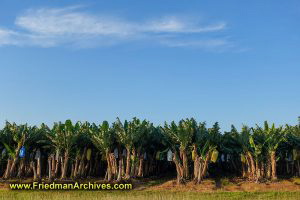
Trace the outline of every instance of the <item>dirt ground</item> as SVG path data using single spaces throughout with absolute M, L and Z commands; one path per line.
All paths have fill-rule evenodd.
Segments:
M 186 191 L 209 192 L 221 191 L 236 192 L 254 192 L 283 191 L 300 191 L 300 179 L 279 180 L 276 182 L 271 182 L 257 183 L 251 182 L 241 179 L 236 178 L 234 179 L 229 179 L 221 179 L 217 180 L 211 179 L 204 180 L 201 184 L 196 184 L 193 182 L 189 182 L 183 185 L 177 185 L 175 180 L 170 180 L 163 183 L 152 186 L 144 189 L 147 190 L 158 190 L 179 191 Z
M 136 179 L 132 180 L 133 188 L 134 190 L 153 191 L 172 191 L 176 192 L 181 191 L 209 192 L 213 192 L 217 191 L 221 192 L 225 191 L 232 192 L 264 192 L 275 191 L 279 192 L 290 191 L 296 191 L 300 192 L 300 178 L 294 178 L 281 180 L 281 179 L 275 182 L 268 182 L 258 183 L 250 182 L 246 180 L 239 178 L 234 178 L 210 179 L 206 179 L 200 184 L 196 184 L 193 182 L 188 182 L 182 185 L 177 185 L 176 180 L 172 179 L 160 179 L 148 178 L 146 179 Z M 0 180 L 0 189 L 3 190 L 9 189 L 9 183 Z M 103 182 L 102 180 L 90 179 L 89 182 Z M 23 183 L 29 183 L 33 180 L 29 179 L 20 181 Z M 19 180 L 14 180 L 10 182 L 20 182 Z

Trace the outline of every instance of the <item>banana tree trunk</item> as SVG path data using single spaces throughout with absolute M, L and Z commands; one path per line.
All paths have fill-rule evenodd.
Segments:
M 210 153 L 207 153 L 206 156 L 205 162 L 203 168 L 202 177 L 205 177 L 207 173 L 208 166 L 208 162 L 210 158 Z
M 247 167 L 248 179 L 252 179 L 252 173 L 251 166 L 251 162 L 248 155 L 245 155 L 246 160 L 247 164 Z
M 109 183 L 112 179 L 112 169 L 110 157 L 108 149 L 106 152 L 107 166 L 107 173 L 106 171 L 107 175 L 107 181 L 109 181 Z
M 123 158 L 122 154 L 119 154 L 119 163 L 118 176 L 117 181 L 121 181 L 122 179 L 123 164 Z
M 199 164 L 198 165 L 199 160 L 198 162 L 199 159 L 199 156 L 197 155 L 195 155 L 194 164 L 194 178 L 195 182 L 198 176 Z
M 97 151 L 95 158 L 95 162 L 93 166 L 92 172 L 93 176 L 97 176 L 98 162 L 99 157 L 99 153 Z
M 64 158 L 62 155 L 60 158 L 60 164 L 61 162 L 60 166 L 61 170 L 60 168 L 61 172 L 61 176 L 64 170 Z
M 19 168 L 17 177 L 20 178 L 22 177 L 24 173 L 23 174 L 24 170 L 24 165 L 25 167 L 24 161 L 25 163 L 24 159 L 25 158 L 21 159 Z
M 19 143 L 17 148 L 16 151 L 15 157 L 12 164 L 9 172 L 9 176 L 12 177 L 16 167 L 16 165 L 18 161 L 20 149 L 21 149 L 23 142 L 22 142 L 20 143 Z
M 54 178 L 55 174 L 55 157 L 53 154 L 51 157 L 52 162 L 51 171 L 52 180 Z
M 12 162 L 12 159 L 9 158 L 7 162 L 7 165 L 6 170 L 3 177 L 5 178 L 3 179 L 8 179 L 10 174 L 10 170 Z
M 271 156 L 272 170 L 272 180 L 277 180 L 276 165 L 276 152 L 275 151 L 271 151 Z
M 66 179 L 67 173 L 68 163 L 69 157 L 69 153 L 67 149 L 65 152 L 64 158 L 63 167 L 61 178 L 62 180 Z
M 130 153 L 131 149 L 128 145 L 126 148 L 127 153 L 126 164 L 126 173 L 125 177 L 126 179 L 130 179 L 130 158 L 131 160 L 130 156 L 131 154 Z
M 246 163 L 242 162 L 242 177 L 245 178 L 246 176 L 245 168 L 245 164 Z
M 74 171 L 75 169 L 75 162 L 72 162 L 71 169 L 71 176 L 70 174 L 71 179 L 75 179 Z
M 133 176 L 136 177 L 138 176 L 139 165 L 139 161 L 141 153 L 141 148 L 140 146 L 137 150 L 136 154 L 135 155 L 134 163 Z
M 270 179 L 271 177 L 271 167 L 272 165 L 270 155 L 268 155 L 267 162 L 267 171 L 266 175 L 267 179 Z
M 85 176 L 84 175 L 85 169 L 84 165 L 85 166 L 86 155 L 87 149 L 85 146 L 83 153 L 81 157 L 80 167 L 79 168 L 81 169 L 78 170 L 80 178 L 81 177 Z
M 260 173 L 262 178 L 265 178 L 265 163 L 261 163 Z
M 37 176 L 40 181 L 41 178 L 41 161 L 39 157 L 37 160 Z
M 55 169 L 54 178 L 57 178 L 58 177 L 59 167 L 61 161 L 60 157 L 57 157 Z
M 49 180 L 52 181 L 52 159 L 50 155 L 48 158 L 48 166 Z
M 143 177 L 143 173 L 144 163 L 144 156 L 142 153 L 140 156 L 139 162 L 138 177 Z
M 199 167 L 198 168 L 197 183 L 200 184 L 202 180 L 202 157 L 199 157 L 198 162 Z
M 257 182 L 260 178 L 260 171 L 259 162 L 257 158 L 255 162 L 256 166 L 256 180 Z
M 248 153 L 251 165 L 252 177 L 253 180 L 255 180 L 256 176 L 255 172 L 256 172 L 254 159 L 251 153 L 250 152 Z
M 79 160 L 78 155 L 75 160 L 75 165 L 73 175 L 74 178 L 77 178 L 78 171 L 79 169 L 78 170 L 79 166 L 78 167 L 79 163 Z
M 186 149 L 183 149 L 182 152 L 183 169 L 184 169 L 184 178 L 187 179 L 189 178 L 189 173 L 188 162 L 187 158 Z
M 198 166 L 199 168 L 197 161 L 198 161 L 197 146 L 198 145 L 194 144 L 194 150 L 193 148 L 194 154 L 194 179 L 196 179 L 198 170 Z
M 136 167 L 135 162 L 136 164 L 135 160 L 136 156 L 136 151 L 134 146 L 132 149 L 132 161 L 131 172 L 131 176 L 135 176 L 135 165 Z
M 183 183 L 183 178 L 184 180 L 183 175 L 184 171 L 183 173 L 183 167 L 179 161 L 178 161 L 176 157 L 176 153 L 174 153 L 173 156 L 173 162 L 175 163 L 177 174 L 177 184 L 179 184 Z
M 33 171 L 33 181 L 36 181 L 37 179 L 37 173 L 35 165 L 35 162 L 33 161 L 31 161 L 31 167 Z
M 83 176 L 86 177 L 88 176 L 88 172 L 90 167 L 90 162 L 89 160 L 86 164 L 85 168 L 84 166 Z

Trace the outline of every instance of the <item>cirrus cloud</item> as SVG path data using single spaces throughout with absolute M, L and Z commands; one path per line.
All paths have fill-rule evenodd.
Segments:
M 15 20 L 14 29 L 0 29 L 0 46 L 6 45 L 25 46 L 29 46 L 52 47 L 64 45 L 70 45 L 82 47 L 92 47 L 104 45 L 115 45 L 124 42 L 149 42 L 170 47 L 185 47 L 189 46 L 203 48 L 216 48 L 220 46 L 226 46 L 228 42 L 225 37 L 219 36 L 215 36 L 216 33 L 222 32 L 226 27 L 226 22 L 221 22 L 211 23 L 204 25 L 200 23 L 194 18 L 187 18 L 175 16 L 165 16 L 158 19 L 150 19 L 142 21 L 132 21 L 119 18 L 114 16 L 96 15 L 81 11 L 78 7 L 70 7 L 58 9 L 49 8 L 31 9 L 27 10 L 21 15 L 17 16 Z M 211 33 L 215 34 L 208 39 L 202 39 L 203 35 L 207 38 Z

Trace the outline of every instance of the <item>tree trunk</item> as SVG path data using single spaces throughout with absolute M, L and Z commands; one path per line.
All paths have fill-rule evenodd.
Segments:
M 267 171 L 266 175 L 267 179 L 270 179 L 271 177 L 271 169 L 272 163 L 271 162 L 270 155 L 268 155 L 267 158 Z
M 198 168 L 197 183 L 200 184 L 202 180 L 202 157 L 199 157 L 198 162 L 199 167 Z
M 60 164 L 61 172 L 61 176 L 64 170 L 64 158 L 62 155 L 60 158 L 61 166 Z
M 9 178 L 10 170 L 12 162 L 13 161 L 9 158 L 7 162 L 7 165 L 6 170 L 3 177 L 4 179 L 8 179 Z
M 271 156 L 272 170 L 272 180 L 277 180 L 276 167 L 276 152 L 274 151 L 271 152 Z
M 175 163 L 177 174 L 177 184 L 181 184 L 183 181 L 183 169 L 182 165 L 178 161 L 176 157 L 176 153 L 174 153 L 173 156 L 173 162 Z
M 88 176 L 88 172 L 90 167 L 90 162 L 89 160 L 84 168 L 83 175 L 85 178 Z
M 256 177 L 255 171 L 256 172 L 254 159 L 253 158 L 252 154 L 250 152 L 248 153 L 251 164 L 252 178 L 254 181 Z
M 19 157 L 19 153 L 21 148 L 24 141 L 19 143 L 17 148 L 16 151 L 15 157 L 12 164 L 9 172 L 9 176 L 12 177 L 15 170 L 16 165 Z
M 52 181 L 52 160 L 51 156 L 49 156 L 48 161 L 48 168 L 49 176 L 49 180 Z
M 83 153 L 81 157 L 80 168 L 81 169 L 77 172 L 79 172 L 79 176 L 82 177 L 84 176 L 85 172 L 85 167 L 86 155 L 87 149 L 85 146 Z
M 72 180 L 73 179 L 75 178 L 74 172 L 75 170 L 75 162 L 72 162 L 71 169 L 71 176 L 70 174 Z
M 108 149 L 106 152 L 107 166 L 107 181 L 109 181 L 109 183 L 112 179 L 112 169 L 110 157 Z
M 99 159 L 98 161 L 99 157 L 99 153 L 97 152 L 95 157 L 95 161 L 92 171 L 93 176 L 95 176 L 95 178 L 98 174 L 97 169 L 98 169 L 98 165 Z
M 143 177 L 143 170 L 144 158 L 143 153 L 140 157 L 139 162 L 138 177 Z
M 260 174 L 262 178 L 265 178 L 265 163 L 261 163 Z
M 117 181 L 121 181 L 122 179 L 122 173 L 123 169 L 122 171 L 123 165 L 123 158 L 122 153 L 119 153 L 119 165 L 118 176 Z
M 207 173 L 208 163 L 208 162 L 210 158 L 210 153 L 207 153 L 206 156 L 205 162 L 203 168 L 202 175 L 201 173 L 202 177 L 205 177 Z
M 62 180 L 66 179 L 67 173 L 68 163 L 69 157 L 69 153 L 67 149 L 64 156 L 64 158 L 63 169 L 61 177 Z
M 41 180 L 41 163 L 40 159 L 42 158 L 38 158 L 37 161 L 37 176 L 38 180 Z
M 131 172 L 131 176 L 135 177 L 133 176 L 135 176 L 135 172 L 136 162 L 135 163 L 136 155 L 136 151 L 134 146 L 132 149 L 132 163 Z
M 33 181 L 37 181 L 37 174 L 36 170 L 35 163 L 34 161 L 31 161 L 31 167 L 33 171 Z
M 77 155 L 75 161 L 74 173 L 73 171 L 73 176 L 76 180 L 78 172 L 78 169 L 79 165 L 78 167 L 79 163 L 79 159 Z
M 256 180 L 257 182 L 260 178 L 260 171 L 259 162 L 257 158 L 256 159 Z
M 55 156 L 53 155 L 51 156 L 52 160 L 51 172 L 52 174 L 51 173 L 52 179 L 53 179 L 55 175 Z
M 252 178 L 252 177 L 251 162 L 249 157 L 250 156 L 246 155 L 245 156 L 247 163 L 247 167 L 248 179 L 251 180 Z
M 199 168 L 197 161 L 198 161 L 198 157 L 197 148 L 196 144 L 194 144 L 194 150 L 193 148 L 194 154 L 194 179 L 196 179 L 198 170 L 198 166 Z
M 187 158 L 186 149 L 183 149 L 182 154 L 183 164 L 184 174 L 184 178 L 187 179 L 189 178 L 189 173 L 188 162 Z
M 126 160 L 127 158 L 126 163 L 126 173 L 125 177 L 126 179 L 130 179 L 130 158 L 131 160 L 130 156 L 131 154 L 130 153 L 131 149 L 128 145 L 126 148 L 127 152 L 127 156 Z
M 59 167 L 60 161 L 61 160 L 60 157 L 56 157 L 59 159 L 56 160 L 56 164 L 55 169 L 54 178 L 57 178 L 58 176 Z
M 26 158 L 22 158 L 20 162 L 20 167 L 19 168 L 18 175 L 16 175 L 20 178 L 22 178 L 24 174 L 25 160 L 24 159 Z
M 245 164 L 246 163 L 242 162 L 242 177 L 245 178 L 246 176 L 245 168 Z

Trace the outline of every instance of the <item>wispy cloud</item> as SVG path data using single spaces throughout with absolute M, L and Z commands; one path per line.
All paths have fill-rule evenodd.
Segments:
M 202 39 L 197 40 L 183 40 L 177 41 L 165 40 L 160 42 L 168 46 L 173 47 L 194 47 L 211 48 L 221 47 L 224 46 L 229 45 L 229 42 L 225 39 Z
M 58 46 L 67 44 L 72 45 L 88 47 L 93 46 L 110 45 L 128 41 L 135 42 L 151 41 L 161 45 L 172 47 L 183 47 L 190 46 L 204 48 L 214 48 L 228 44 L 228 42 L 220 36 L 217 39 L 215 35 L 210 39 L 200 39 L 203 35 L 208 36 L 212 33 L 217 33 L 226 29 L 226 22 L 208 23 L 205 25 L 201 23 L 193 18 L 187 18 L 176 16 L 167 16 L 149 20 L 139 21 L 135 21 L 125 20 L 114 16 L 96 15 L 81 11 L 78 7 L 67 7 L 69 8 L 55 9 L 44 8 L 38 9 L 29 9 L 21 15 L 15 18 L 15 30 L 3 29 L 0 28 L 0 45 L 38 46 L 47 47 Z M 193 40 L 185 40 L 192 35 Z M 169 38 L 166 41 L 165 37 Z
M 15 45 L 17 44 L 16 37 L 18 37 L 18 33 L 14 32 L 15 31 L 0 28 L 0 46 L 3 45 Z

